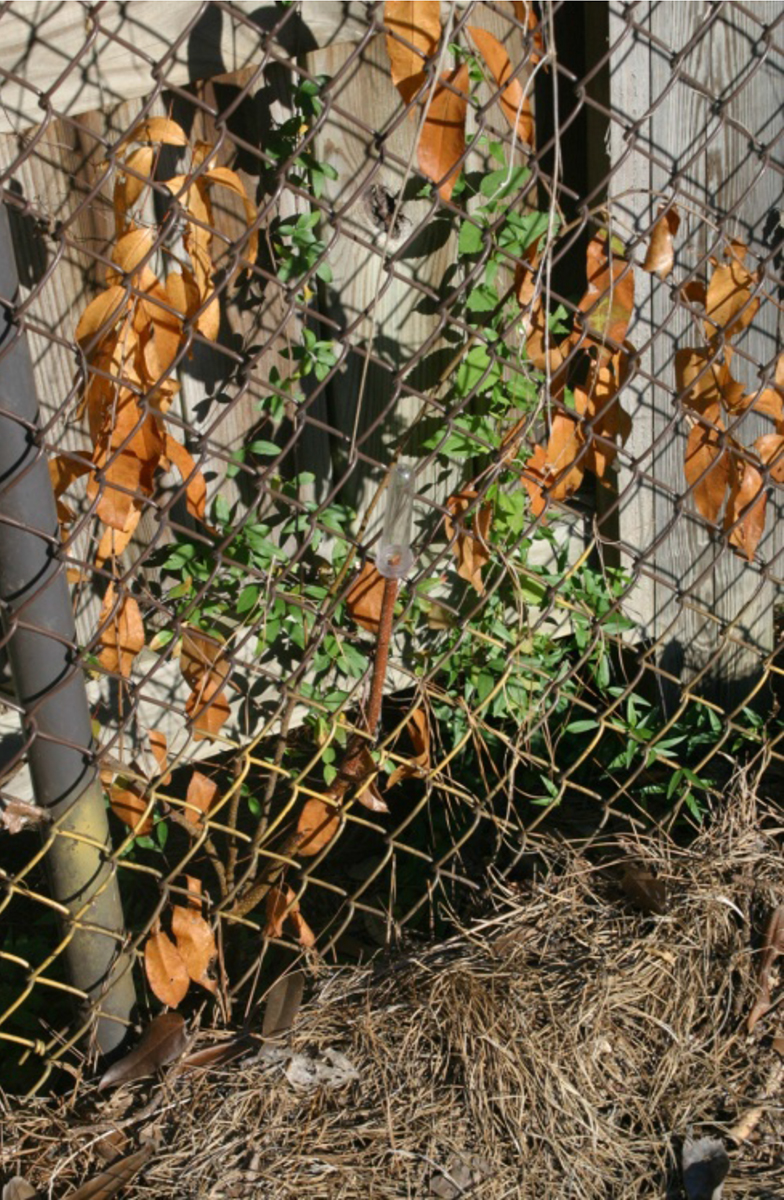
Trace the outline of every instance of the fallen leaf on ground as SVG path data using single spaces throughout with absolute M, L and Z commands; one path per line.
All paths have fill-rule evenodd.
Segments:
M 187 1045 L 187 1033 L 184 1019 L 179 1013 L 169 1012 L 155 1017 L 145 1029 L 137 1046 L 127 1055 L 109 1067 L 100 1080 L 99 1090 L 150 1075 L 179 1056 Z
M 75 1191 L 68 1193 L 67 1200 L 106 1200 L 128 1186 L 153 1154 L 155 1148 L 149 1144 L 142 1149 L 114 1162 L 98 1175 L 90 1179 Z
M 784 905 L 780 905 L 771 913 L 765 934 L 758 976 L 759 995 L 748 1017 L 747 1029 L 750 1034 L 760 1019 L 771 1007 L 770 974 L 773 964 L 778 956 L 784 954 Z
M 473 510 L 468 522 L 463 520 L 464 515 L 472 505 L 478 495 L 475 490 L 467 489 L 450 497 L 445 504 L 452 517 L 445 517 L 445 533 L 450 542 L 455 538 L 451 548 L 458 562 L 458 575 L 472 585 L 479 594 L 483 594 L 482 570 L 491 559 L 491 551 L 487 541 L 492 519 L 492 507 L 488 504 L 483 504 Z
M 620 884 L 627 897 L 633 905 L 643 912 L 650 914 L 664 915 L 668 908 L 667 886 L 665 881 L 655 876 L 649 871 L 635 865 L 626 865 Z
M 664 281 L 670 273 L 674 264 L 674 247 L 673 240 L 678 230 L 680 223 L 680 216 L 674 205 L 665 211 L 662 205 L 659 210 L 660 216 L 652 231 L 649 245 L 643 265 L 643 269 L 658 276 Z
M 420 135 L 417 150 L 419 168 L 426 177 L 439 184 L 439 193 L 443 200 L 449 200 L 461 169 L 461 160 L 466 148 L 465 133 L 469 78 L 467 65 L 463 64 L 450 74 L 442 76 L 433 94 Z
M 266 1002 L 261 1034 L 265 1037 L 273 1037 L 285 1032 L 292 1026 L 300 1008 L 304 991 L 305 976 L 301 971 L 287 972 L 276 980 L 268 992 Z
M 527 146 L 533 146 L 534 130 L 531 104 L 519 77 L 509 80 L 512 73 L 512 65 L 508 54 L 501 42 L 488 30 L 473 26 L 468 26 L 468 31 L 487 66 L 500 93 L 500 105 L 510 126 Z
M 41 1194 L 21 1176 L 14 1176 L 3 1186 L 2 1200 L 39 1200 Z
M 150 987 L 160 1001 L 175 1009 L 187 993 L 190 983 L 189 972 L 177 948 L 160 926 L 157 921 L 145 944 L 144 953 L 145 970 Z

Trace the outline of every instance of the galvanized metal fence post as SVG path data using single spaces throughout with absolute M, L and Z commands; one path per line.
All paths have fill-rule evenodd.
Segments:
M 97 1007 L 96 1039 L 99 1050 L 107 1054 L 123 1039 L 135 997 L 128 955 L 122 953 L 123 918 L 116 872 L 109 856 L 110 842 L 105 804 L 92 753 L 92 734 L 83 670 L 74 660 L 76 637 L 70 596 L 62 564 L 58 561 L 59 527 L 46 456 L 39 443 L 39 417 L 31 357 L 25 334 L 13 323 L 18 280 L 7 210 L 0 204 L 0 593 L 6 649 L 29 744 L 28 756 L 36 802 L 50 814 L 46 860 L 54 899 L 69 913 L 63 920 L 69 981 Z

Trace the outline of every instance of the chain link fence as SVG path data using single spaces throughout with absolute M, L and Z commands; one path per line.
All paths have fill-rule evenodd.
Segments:
M 121 1042 L 134 1015 L 168 1004 L 188 1013 L 212 995 L 221 1019 L 235 1024 L 289 964 L 348 963 L 438 936 L 497 875 L 523 871 L 538 830 L 555 825 L 586 844 L 660 823 L 684 835 L 710 812 L 739 761 L 775 773 L 780 757 L 781 456 L 784 440 L 781 346 L 782 136 L 779 104 L 784 56 L 782 4 L 277 4 L 6 4 L 0 12 L 2 179 L 9 225 L 0 387 L 4 428 L 4 642 L 0 1031 L 13 1088 L 34 1088 Z M 100 964 L 74 971 L 98 941 Z M 35 391 L 29 412 L 12 390 Z M 60 595 L 56 620 L 39 608 Z

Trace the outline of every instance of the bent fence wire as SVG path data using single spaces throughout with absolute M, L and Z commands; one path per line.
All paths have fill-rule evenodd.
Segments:
M 237 1023 L 286 965 L 349 962 L 438 935 L 495 873 L 517 872 L 539 829 L 554 822 L 588 845 L 609 831 L 697 825 L 717 802 L 736 763 L 771 769 L 780 758 L 779 596 L 784 374 L 781 364 L 783 6 L 779 3 L 651 4 L 333 4 L 5 5 L 0 12 L 2 182 L 21 287 L 3 300 L 32 359 L 39 416 L 35 445 L 49 462 L 76 631 L 69 659 L 88 691 L 93 741 L 82 760 L 100 772 L 110 836 L 75 830 L 33 790 L 30 772 L 42 699 L 4 684 L 0 1028 L 12 1087 L 33 1087 L 86 1053 L 99 1009 L 123 1026 L 133 1018 L 66 972 L 66 948 L 76 931 L 102 935 L 47 879 L 57 841 L 99 854 L 122 901 L 124 926 L 102 934 L 132 973 L 141 1016 L 167 1003 L 187 1012 L 213 995 L 220 1019 Z M 382 534 L 391 478 L 413 513 Z M 10 649 L 26 621 L 6 596 L 4 644 Z

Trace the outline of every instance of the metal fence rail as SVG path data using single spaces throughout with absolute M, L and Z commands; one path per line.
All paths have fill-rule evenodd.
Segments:
M 703 820 L 737 761 L 779 760 L 781 521 L 784 384 L 781 331 L 783 5 L 775 3 L 561 5 L 549 3 L 279 4 L 261 10 L 243 3 L 5 5 L 0 12 L 0 168 L 21 288 L 1 299 L 32 361 L 39 418 L 23 418 L 33 462 L 48 458 L 76 632 L 56 635 L 69 680 L 84 678 L 94 742 L 39 724 L 44 697 L 4 687 L 0 1029 L 14 1087 L 38 1087 L 54 1068 L 74 1068 L 89 1032 L 105 1052 L 132 1021 L 129 962 L 141 1013 L 215 996 L 221 1018 L 232 1022 L 293 957 L 351 962 L 401 940 L 432 937 L 493 871 L 514 872 L 541 823 L 557 819 L 588 842 L 605 829 Z M 35 763 L 66 749 L 103 782 L 111 833 L 73 827 L 78 808 L 34 787 Z M 124 930 L 47 882 L 61 846 L 99 863 L 100 891 L 122 905 Z M 66 971 L 67 947 L 81 937 L 111 946 L 101 983 Z M 5 646 L 12 666 L 29 622 L 4 590 Z M 17 396 L 3 396 L 0 418 L 15 421 Z

